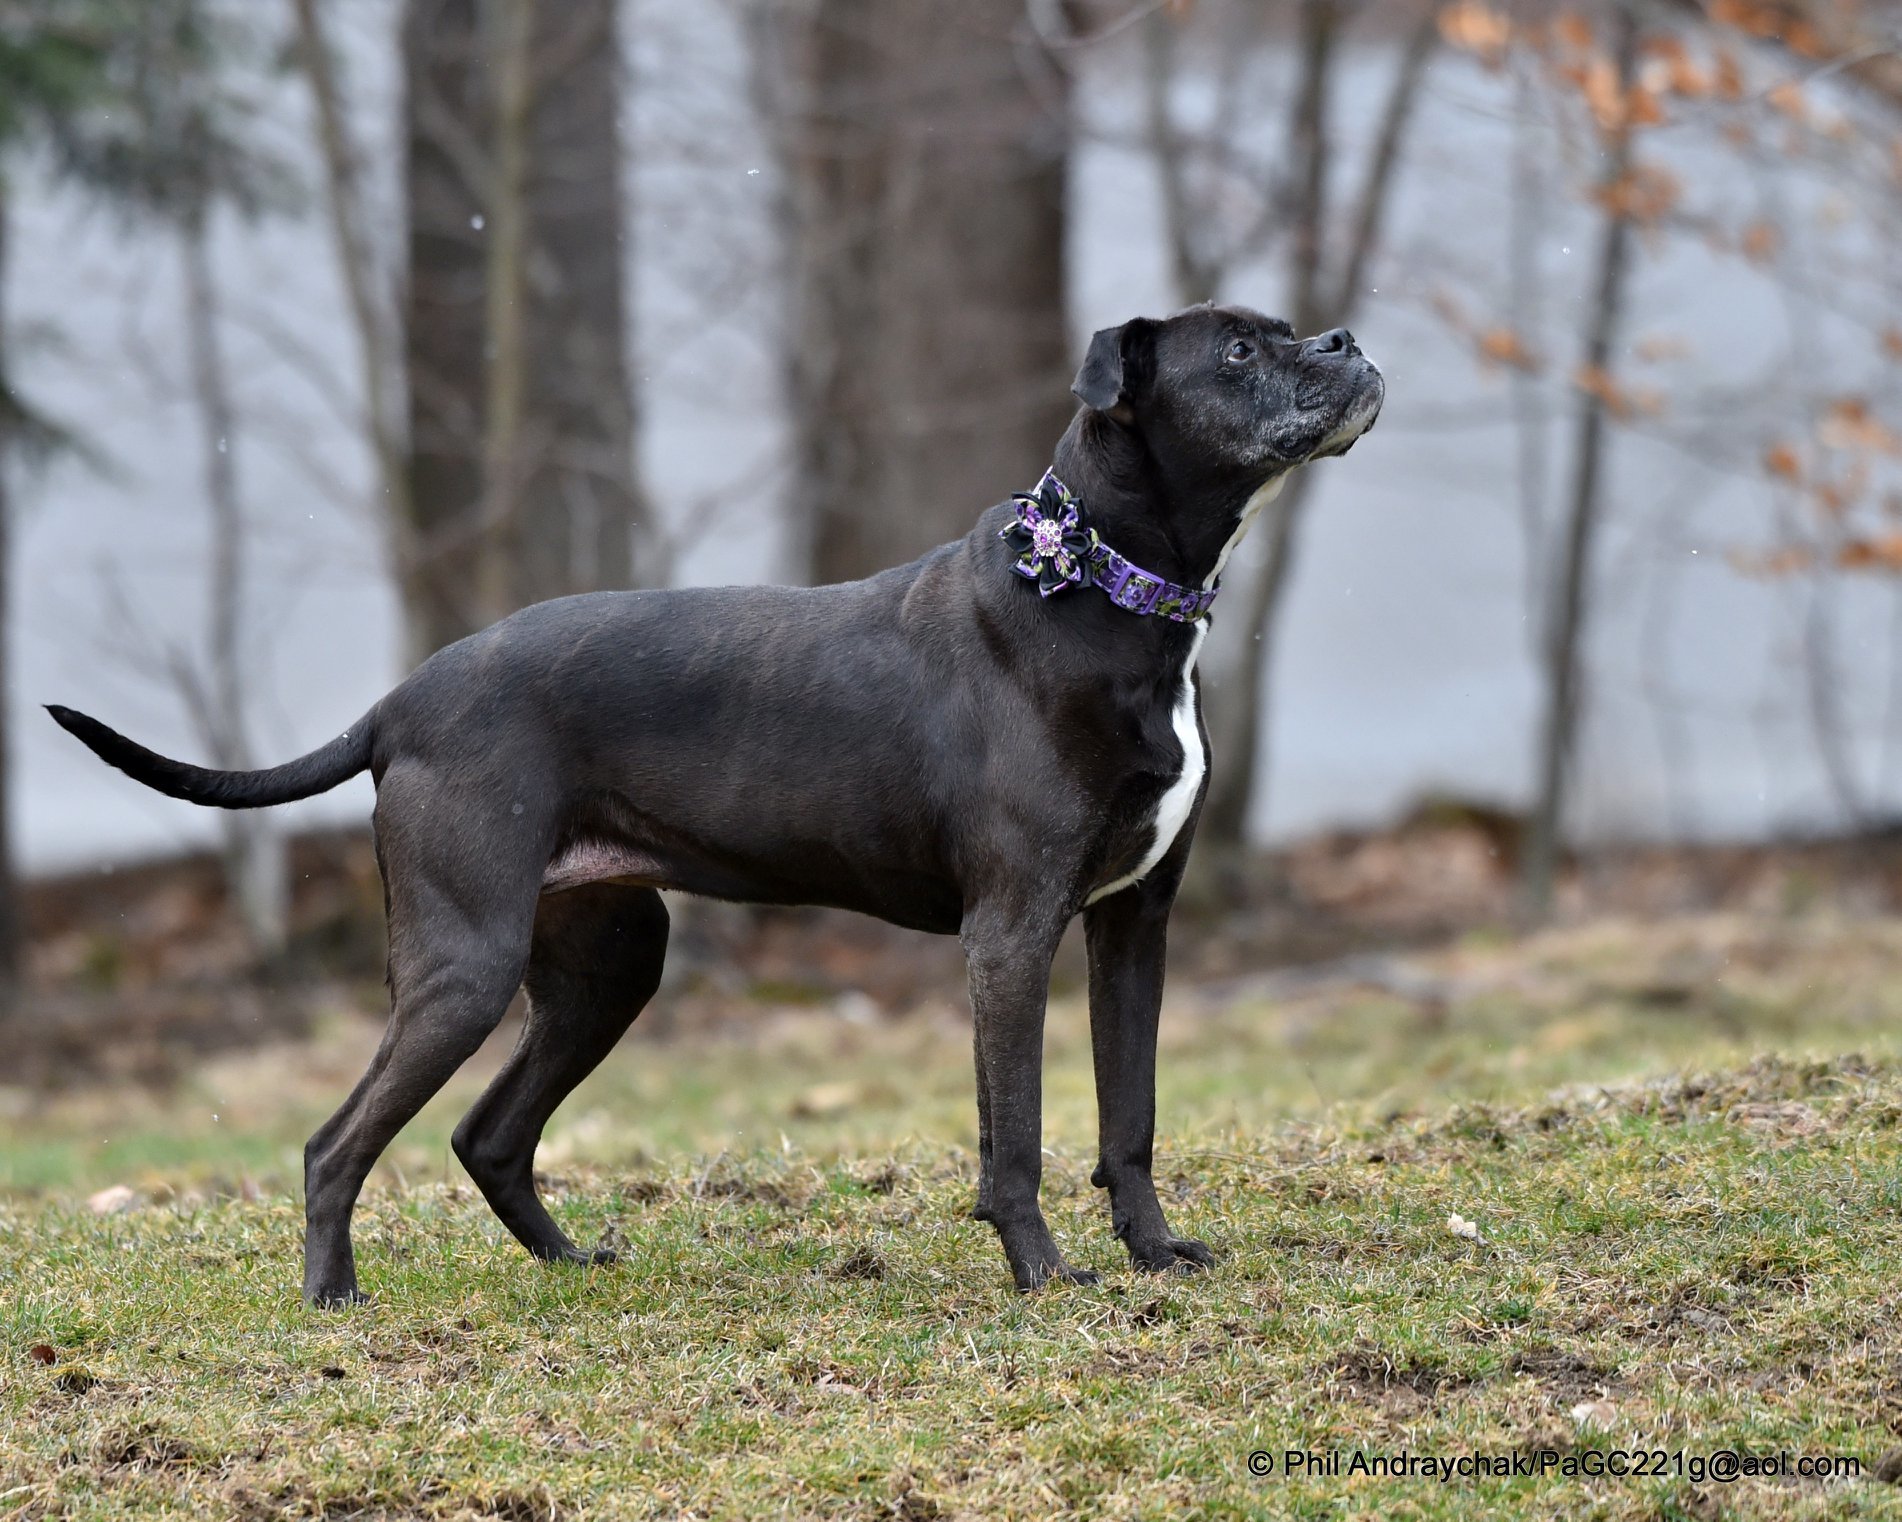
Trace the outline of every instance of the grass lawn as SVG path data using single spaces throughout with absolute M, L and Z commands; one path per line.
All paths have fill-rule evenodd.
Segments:
M 1175 992 L 1166 1022 L 1158 1178 L 1173 1221 L 1223 1254 L 1214 1273 L 1164 1281 L 1130 1273 L 1088 1177 L 1093 1130 L 1086 1017 L 1073 996 L 1052 1003 L 1045 1206 L 1073 1260 L 1109 1271 L 1102 1285 L 1016 1296 L 990 1229 L 968 1220 L 974 1168 L 967 1031 L 951 1010 L 867 1025 L 827 1010 L 769 1011 L 745 1033 L 632 1038 L 554 1120 L 544 1157 L 553 1208 L 576 1240 L 616 1242 L 622 1265 L 582 1271 L 531 1265 L 447 1158 L 446 1135 L 484 1075 L 471 1071 L 395 1147 L 357 1212 L 358 1271 L 375 1304 L 338 1315 L 298 1305 L 297 1148 L 361 1066 L 375 1029 L 343 1012 L 313 1044 L 213 1063 L 177 1092 L 0 1093 L 0 1515 L 83 1517 L 1083 1516 L 1440 1517 L 1902 1517 L 1902 1492 L 1873 1475 L 1902 1423 L 1902 929 L 1824 918 L 1595 926 L 1519 943 L 1477 941 L 1407 963 L 1406 995 L 1329 982 L 1279 1000 Z M 1557 1473 L 1441 1478 L 1353 1473 L 1355 1455 L 1551 1463 Z M 1862 1478 L 1696 1476 L 1720 1453 L 1856 1458 Z M 1663 1476 L 1591 1475 L 1613 1451 L 1666 1452 Z M 1286 1473 L 1288 1450 L 1338 1454 L 1339 1473 Z M 115 1183 L 136 1191 L 132 1209 L 95 1215 L 85 1197 Z

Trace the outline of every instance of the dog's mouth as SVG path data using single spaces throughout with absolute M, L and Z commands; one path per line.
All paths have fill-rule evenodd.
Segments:
M 1308 456 L 1309 461 L 1343 456 L 1358 439 L 1373 427 L 1384 401 L 1384 379 L 1378 367 L 1363 357 L 1361 371 L 1339 421 Z

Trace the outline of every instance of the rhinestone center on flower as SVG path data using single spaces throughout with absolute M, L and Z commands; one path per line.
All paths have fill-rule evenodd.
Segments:
M 1034 553 L 1041 558 L 1055 555 L 1062 548 L 1063 528 L 1059 522 L 1045 519 L 1031 525 Z

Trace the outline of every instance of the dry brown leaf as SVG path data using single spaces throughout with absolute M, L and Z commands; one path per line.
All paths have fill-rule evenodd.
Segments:
M 1800 85 L 1793 81 L 1784 81 L 1767 92 L 1766 99 L 1773 108 L 1797 122 L 1807 121 L 1809 114 L 1808 102 Z
M 1784 29 L 1786 18 L 1777 7 L 1761 3 L 1761 0 L 1711 0 L 1708 13 L 1713 21 L 1735 27 L 1754 36 L 1765 38 L 1777 37 Z
M 1646 67 L 1641 75 L 1648 88 L 1687 97 L 1699 97 L 1709 94 L 1713 87 L 1712 73 L 1694 60 L 1680 38 L 1667 34 L 1648 39 L 1645 45 Z
M 1866 539 L 1853 540 L 1844 544 L 1838 551 L 1837 564 L 1841 569 L 1895 571 L 1902 570 L 1902 532 Z
M 1594 37 L 1589 23 L 1578 12 L 1566 11 L 1555 20 L 1554 29 L 1559 38 L 1569 46 L 1579 51 L 1588 51 L 1594 46 Z
M 1819 31 L 1808 22 L 1800 18 L 1786 17 L 1782 19 L 1781 40 L 1785 47 L 1798 55 L 1814 59 L 1826 57 L 1832 50 Z
M 1802 473 L 1802 462 L 1799 454 L 1789 443 L 1780 442 L 1770 446 L 1763 455 L 1763 465 L 1770 474 L 1791 481 L 1800 480 Z
M 1459 0 L 1453 4 L 1444 6 L 1437 17 L 1442 38 L 1451 46 L 1473 54 L 1489 67 L 1497 67 L 1503 60 L 1512 35 L 1511 23 L 1505 15 L 1476 0 Z
M 1813 566 L 1815 557 L 1811 550 L 1802 546 L 1787 546 L 1771 551 L 1754 554 L 1747 551 L 1734 551 L 1727 557 L 1735 570 L 1745 575 L 1767 578 L 1781 577 L 1806 571 Z
M 1781 234 L 1775 226 L 1767 221 L 1759 220 L 1751 223 L 1743 231 L 1739 245 L 1744 256 L 1754 263 L 1763 264 L 1774 258 L 1781 245 Z
M 1811 490 L 1818 507 L 1830 518 L 1841 518 L 1860 493 L 1856 484 L 1852 479 L 1835 480 L 1822 480 L 1812 483 Z
M 1649 223 L 1659 221 L 1677 205 L 1682 195 L 1682 184 L 1673 173 L 1657 166 L 1637 165 L 1619 181 L 1596 188 L 1594 198 L 1600 205 L 1614 214 L 1636 222 Z
M 1608 58 L 1601 56 L 1594 58 L 1586 68 L 1581 88 L 1584 99 L 1598 126 L 1606 132 L 1617 131 L 1624 123 L 1626 118 L 1624 98 L 1615 68 Z
M 1490 364 L 1508 367 L 1530 372 L 1538 370 L 1538 362 L 1516 332 L 1507 327 L 1496 327 L 1479 334 L 1477 345 L 1482 360 Z
M 1621 420 L 1627 420 L 1635 416 L 1657 416 L 1665 410 L 1664 394 L 1654 389 L 1629 387 L 1621 383 L 1608 371 L 1600 367 L 1587 365 L 1579 368 L 1574 374 L 1574 384 L 1587 393 L 1598 398 L 1612 416 Z
M 1690 357 L 1693 352 L 1691 341 L 1681 335 L 1662 334 L 1649 336 L 1638 341 L 1633 348 L 1635 358 L 1646 363 L 1662 363 Z
M 1902 438 L 1873 414 L 1865 399 L 1858 397 L 1845 397 L 1833 402 L 1818 426 L 1818 439 L 1829 448 L 1894 455 L 1902 452 Z

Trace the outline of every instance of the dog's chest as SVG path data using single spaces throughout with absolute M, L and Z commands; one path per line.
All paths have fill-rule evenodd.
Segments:
M 1181 754 L 1173 778 L 1165 785 L 1146 821 L 1138 828 L 1138 853 L 1133 865 L 1124 866 L 1128 853 L 1118 853 L 1116 864 L 1123 869 L 1093 890 L 1085 902 L 1092 903 L 1141 881 L 1167 855 L 1190 818 L 1206 772 L 1207 758 L 1197 720 L 1194 678 L 1196 662 L 1208 630 L 1206 623 L 1196 623 L 1175 683 L 1168 715 L 1169 732 Z
M 1192 814 L 1207 771 L 1207 756 L 1196 715 L 1195 667 L 1209 628 L 1205 621 L 1197 621 L 1182 665 L 1170 713 L 1170 728 L 1183 756 L 1177 774 L 1161 793 L 1148 824 L 1148 840 L 1134 865 L 1096 887 L 1085 902 L 1091 903 L 1140 881 L 1169 853 Z M 1287 476 L 1280 474 L 1254 491 L 1246 502 L 1203 587 L 1214 587 L 1228 561 L 1260 512 L 1280 494 Z

